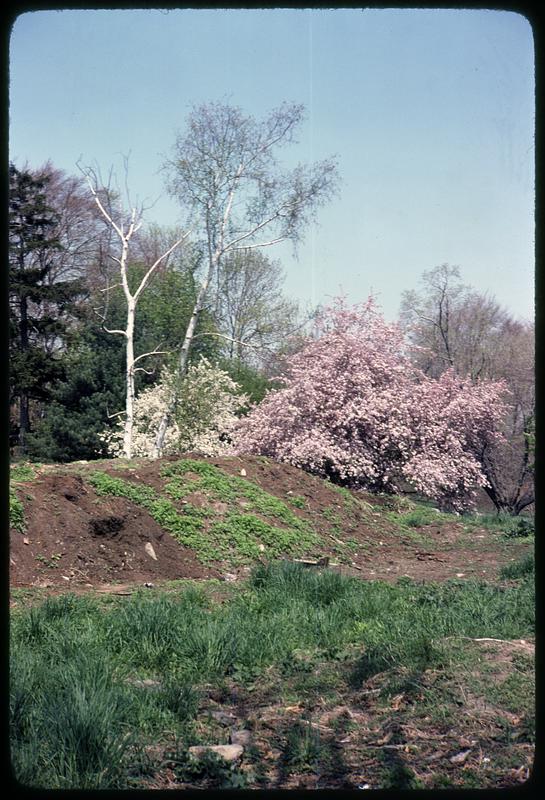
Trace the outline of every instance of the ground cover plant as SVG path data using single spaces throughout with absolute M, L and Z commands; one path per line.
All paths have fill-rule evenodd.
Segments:
M 21 462 L 12 466 L 10 473 L 9 500 L 9 516 L 10 526 L 22 533 L 25 529 L 24 507 L 16 491 L 16 487 L 27 482 L 32 480 L 36 475 L 35 468 L 29 463 Z
M 18 604 L 12 612 L 10 690 L 12 761 L 17 779 L 35 788 L 381 788 L 504 787 L 524 780 L 531 763 L 534 733 L 533 692 L 534 581 L 531 566 L 490 583 L 472 580 L 422 583 L 405 578 L 393 583 L 360 580 L 329 569 L 312 569 L 296 563 L 274 562 L 255 566 L 247 580 L 236 585 L 183 582 L 158 590 L 140 589 L 128 597 L 63 594 L 30 605 Z M 189 747 L 225 744 L 243 742 L 242 751 L 231 764 L 209 750 L 194 756 Z
M 266 551 L 269 558 L 284 555 L 296 556 L 321 554 L 327 546 L 309 523 L 297 516 L 287 503 L 265 491 L 253 482 L 242 477 L 227 474 L 216 466 L 205 461 L 185 458 L 166 464 L 159 471 L 164 481 L 162 494 L 148 486 L 98 471 L 92 473 L 88 479 L 98 494 L 125 497 L 145 508 L 158 523 L 172 534 L 179 542 L 192 548 L 204 563 L 222 559 L 231 564 L 249 563 Z M 196 494 L 208 501 L 197 506 L 189 499 Z M 220 506 L 224 513 L 217 511 Z

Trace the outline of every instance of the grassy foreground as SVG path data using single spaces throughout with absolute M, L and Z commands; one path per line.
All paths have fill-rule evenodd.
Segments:
M 167 774 L 173 786 L 264 788 L 293 785 L 296 776 L 311 776 L 317 788 L 357 786 L 363 780 L 372 788 L 428 788 L 505 785 L 506 775 L 523 764 L 534 737 L 533 660 L 524 650 L 501 662 L 484 657 L 482 637 L 509 642 L 534 636 L 534 586 L 532 566 L 528 563 L 496 584 L 457 581 L 425 585 L 401 578 L 396 585 L 349 578 L 332 571 L 314 572 L 297 564 L 281 562 L 255 568 L 246 584 L 235 587 L 215 583 L 175 585 L 160 593 L 144 589 L 129 598 L 62 595 L 13 612 L 11 626 L 11 758 L 19 782 L 37 788 L 148 788 Z M 188 747 L 197 744 L 220 744 L 228 741 L 228 730 L 210 710 L 235 709 L 237 720 L 253 736 L 240 765 L 230 766 L 217 757 L 189 758 Z M 455 761 L 460 741 L 468 740 L 468 753 L 475 752 L 474 737 L 493 748 L 494 755 L 475 767 Z M 451 742 L 443 758 L 428 759 L 426 747 L 433 740 Z M 423 735 L 421 740 L 407 735 L 412 728 Z M 274 711 L 266 731 L 267 711 Z

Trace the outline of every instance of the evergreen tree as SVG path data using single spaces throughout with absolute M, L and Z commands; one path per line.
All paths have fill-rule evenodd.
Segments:
M 38 408 L 48 401 L 53 383 L 61 377 L 63 372 L 62 356 L 64 336 L 70 319 L 74 312 L 74 303 L 82 288 L 78 280 L 53 281 L 51 274 L 55 255 L 61 247 L 57 233 L 58 217 L 46 201 L 45 190 L 48 177 L 34 174 L 28 170 L 19 170 L 11 163 L 9 169 L 10 190 L 9 205 L 9 268 L 10 272 L 9 301 L 10 329 L 10 404 L 16 407 L 18 421 L 12 439 L 25 453 L 32 422 L 31 403 L 37 400 Z
M 83 459 L 88 460 L 108 456 L 98 437 L 98 433 L 118 419 L 112 415 L 124 407 L 124 356 L 123 343 L 120 338 L 109 335 L 96 322 L 89 320 L 73 338 L 64 361 L 64 376 L 54 386 L 44 415 L 28 438 L 27 447 L 28 455 L 34 460 L 64 462 Z
M 28 455 L 35 460 L 67 462 L 81 459 L 90 460 L 108 456 L 105 444 L 98 436 L 106 429 L 114 428 L 125 405 L 125 383 L 124 340 L 105 331 L 90 306 L 77 331 L 70 336 L 64 363 L 64 376 L 54 386 L 44 416 L 28 439 Z M 144 294 L 136 316 L 135 343 L 138 352 L 156 350 L 165 351 L 149 359 L 150 364 L 136 374 L 137 394 L 158 382 L 163 366 L 174 366 L 179 340 L 185 330 L 193 306 L 196 289 L 190 269 L 184 269 L 166 269 L 155 276 Z M 125 310 L 121 289 L 117 288 L 111 291 L 106 312 L 107 327 L 118 328 L 123 322 Z M 215 361 L 220 345 L 216 336 L 203 335 L 196 339 L 192 359 L 198 360 L 202 355 Z M 215 330 L 210 314 L 204 314 L 199 324 L 198 333 L 207 334 Z M 132 265 L 128 271 L 129 280 L 136 283 L 140 280 L 144 266 Z

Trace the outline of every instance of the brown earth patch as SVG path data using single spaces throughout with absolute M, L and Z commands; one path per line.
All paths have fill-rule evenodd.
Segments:
M 247 575 L 247 569 L 235 570 L 224 564 L 203 565 L 192 550 L 181 545 L 143 509 L 124 498 L 97 495 L 86 478 L 96 470 L 149 486 L 160 492 L 165 488 L 159 469 L 163 463 L 178 460 L 174 457 L 156 461 L 136 459 L 129 463 L 117 460 L 41 466 L 34 480 L 14 484 L 25 511 L 26 532 L 11 531 L 10 558 L 10 581 L 12 586 L 70 587 L 131 582 L 136 584 L 186 578 L 202 579 L 222 576 L 225 572 Z M 392 499 L 359 492 L 352 494 L 360 502 L 347 506 L 345 499 L 330 483 L 291 466 L 256 456 L 211 458 L 206 460 L 231 475 L 242 476 L 287 503 L 294 513 L 311 524 L 330 549 L 330 559 L 340 571 L 367 579 L 396 580 L 404 575 L 418 581 L 443 580 L 459 577 L 495 580 L 502 565 L 518 558 L 529 550 L 525 541 L 512 541 L 506 548 L 504 536 L 486 529 L 466 531 L 463 521 L 429 525 L 406 532 L 385 517 Z M 222 514 L 227 507 L 220 501 L 195 492 L 190 499 L 196 505 L 211 505 Z M 350 560 L 339 560 L 339 545 L 351 541 Z M 152 546 L 156 560 L 145 550 L 148 543 Z M 241 501 L 240 510 L 249 510 L 246 501 Z
M 129 581 L 136 584 L 160 580 L 215 577 L 219 573 L 212 567 L 205 567 L 197 559 L 193 551 L 180 545 L 143 510 L 124 498 L 97 496 L 90 486 L 85 487 L 81 476 L 49 474 L 44 473 L 31 483 L 23 484 L 19 494 L 25 507 L 26 532 L 11 531 L 10 548 L 10 581 L 12 586 L 56 586 L 93 585 Z M 151 544 L 158 560 L 153 559 L 144 548 L 147 543 Z

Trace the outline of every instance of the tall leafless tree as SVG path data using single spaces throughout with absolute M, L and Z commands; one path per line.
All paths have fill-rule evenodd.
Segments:
M 261 363 L 268 353 L 279 348 L 285 339 L 303 326 L 311 314 L 302 317 L 298 302 L 288 299 L 282 292 L 283 272 L 279 262 L 269 259 L 265 253 L 251 250 L 243 250 L 229 253 L 224 260 L 222 270 L 222 279 L 219 291 L 217 318 L 218 326 L 228 337 L 227 352 L 229 358 L 245 363 Z M 243 345 L 253 344 L 255 349 Z
M 290 170 L 282 169 L 277 159 L 278 150 L 294 141 L 295 132 L 303 119 L 302 105 L 284 103 L 260 122 L 245 114 L 238 108 L 220 102 L 193 107 L 184 133 L 177 136 L 172 156 L 165 162 L 169 191 L 189 213 L 191 224 L 206 254 L 204 271 L 194 307 L 179 354 L 178 373 L 182 377 L 187 370 L 189 354 L 199 316 L 210 297 L 217 308 L 225 256 L 236 251 L 268 247 L 286 240 L 297 243 L 319 207 L 331 199 L 338 186 L 338 171 L 333 158 L 309 165 L 299 165 Z M 173 395 L 158 426 L 153 456 L 160 457 L 166 431 L 176 403 Z
M 118 273 L 125 298 L 127 312 L 125 329 L 109 329 L 105 325 L 106 314 L 102 313 L 104 330 L 109 333 L 124 336 L 126 340 L 126 396 L 124 428 L 124 444 L 123 449 L 124 457 L 131 458 L 134 414 L 135 384 L 135 373 L 143 368 L 135 365 L 149 356 L 160 354 L 159 348 L 134 356 L 134 333 L 137 304 L 143 292 L 159 265 L 169 257 L 189 235 L 188 231 L 173 242 L 166 250 L 156 257 L 148 268 L 135 289 L 131 288 L 128 277 L 129 255 L 131 245 L 137 232 L 142 227 L 145 208 L 141 205 L 132 205 L 130 211 L 125 211 L 118 201 L 116 213 L 111 202 L 112 193 L 102 184 L 96 171 L 88 167 L 79 167 L 86 178 L 93 199 L 106 222 L 115 233 L 118 240 L 118 255 L 109 255 L 118 266 Z M 107 305 L 107 298 L 114 285 L 107 285 L 104 289 Z
M 475 382 L 483 379 L 504 380 L 508 388 L 509 414 L 505 421 L 505 442 L 497 445 L 487 444 L 485 449 L 477 454 L 489 483 L 486 491 L 497 510 L 517 514 L 534 501 L 533 464 L 530 442 L 535 412 L 534 343 L 534 322 L 516 320 L 490 295 L 481 293 L 462 283 L 459 268 L 444 264 L 423 274 L 420 291 L 405 291 L 402 296 L 400 320 L 410 339 L 418 348 L 413 355 L 417 363 L 427 374 L 437 377 L 450 367 L 463 377 L 469 375 Z

